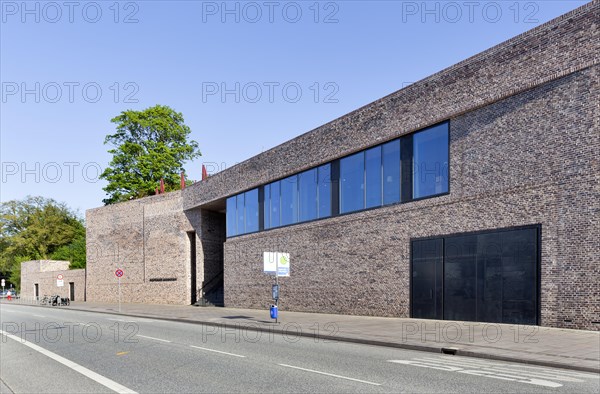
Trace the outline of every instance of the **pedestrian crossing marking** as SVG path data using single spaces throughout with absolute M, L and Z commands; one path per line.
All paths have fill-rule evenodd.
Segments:
M 598 376 L 591 374 L 573 371 L 563 371 L 559 369 L 524 365 L 516 365 L 507 363 L 484 360 L 479 360 L 464 358 L 460 358 L 456 356 L 440 356 L 436 357 L 425 357 L 415 358 L 408 360 L 387 360 L 391 363 L 399 364 L 465 374 L 475 376 L 484 377 L 553 388 L 558 388 L 564 385 L 558 382 L 582 382 L 586 379 L 598 379 Z

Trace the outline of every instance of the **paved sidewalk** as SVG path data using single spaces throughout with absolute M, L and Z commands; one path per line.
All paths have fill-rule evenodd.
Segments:
M 219 328 L 237 328 L 241 330 L 266 330 L 287 335 L 291 338 L 298 335 L 377 345 L 435 352 L 448 352 L 460 355 L 557 367 L 600 373 L 600 332 L 516 325 L 447 321 L 338 315 L 279 311 L 279 324 L 270 319 L 268 310 L 183 306 L 171 305 L 121 304 L 121 314 L 134 317 L 147 317 L 210 325 L 215 328 L 206 331 L 220 336 Z M 73 302 L 70 307 L 65 308 L 106 313 L 118 313 L 118 305 L 112 304 Z

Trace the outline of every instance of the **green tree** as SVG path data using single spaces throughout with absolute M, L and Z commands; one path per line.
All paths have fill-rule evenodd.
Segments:
M 102 201 L 109 204 L 152 195 L 159 184 L 160 179 L 164 179 L 166 191 L 180 189 L 180 173 L 183 169 L 184 162 L 200 156 L 197 141 L 188 140 L 191 130 L 184 123 L 183 115 L 166 106 L 157 105 L 142 111 L 127 110 L 110 121 L 116 124 L 116 133 L 106 136 L 104 144 L 110 144 L 114 147 L 108 151 L 113 157 L 109 165 L 100 177 L 108 181 L 108 185 L 103 190 L 110 196 Z
M 18 280 L 20 273 L 20 263 L 27 260 L 46 259 L 61 257 L 71 262 L 72 267 L 85 266 L 85 228 L 81 219 L 63 203 L 41 197 L 28 197 L 23 200 L 14 200 L 6 202 L 0 204 L 0 271 L 6 274 L 10 273 L 13 284 L 19 285 L 12 280 Z M 66 248 L 71 251 L 70 255 L 60 254 Z
M 59 247 L 50 257 L 54 260 L 62 260 L 70 262 L 70 269 L 85 268 L 86 262 L 86 247 L 85 230 L 83 227 L 80 232 L 76 236 L 70 244 Z

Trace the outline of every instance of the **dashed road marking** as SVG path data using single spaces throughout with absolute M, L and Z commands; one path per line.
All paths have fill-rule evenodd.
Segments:
M 300 367 L 284 364 L 278 364 L 278 365 L 289 368 L 296 369 L 304 371 L 323 375 L 342 379 L 368 384 L 370 385 L 381 386 L 381 384 L 363 380 L 348 377 L 329 373 Z
M 158 338 L 147 336 L 142 335 L 138 334 L 137 336 L 140 337 L 154 340 L 169 343 L 173 342 L 172 341 Z
M 222 351 L 212 349 L 190 345 L 190 347 L 198 349 L 207 351 L 212 352 L 228 355 L 237 357 L 241 358 L 245 358 L 247 356 L 240 355 Z

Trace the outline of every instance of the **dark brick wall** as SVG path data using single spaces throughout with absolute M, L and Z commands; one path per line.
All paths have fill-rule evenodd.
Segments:
M 596 0 L 567 14 L 246 161 L 182 191 L 87 211 L 88 295 L 90 301 L 115 301 L 116 285 L 113 270 L 121 264 L 127 270 L 122 292 L 127 302 L 190 303 L 189 231 L 197 231 L 197 286 L 217 272 L 223 258 L 226 306 L 264 308 L 270 303 L 272 278 L 262 274 L 262 255 L 265 250 L 291 253 L 291 278 L 282 278 L 281 308 L 290 310 L 388 316 L 409 316 L 409 246 L 412 238 L 535 224 L 542 225 L 541 272 L 541 324 L 547 326 L 598 329 L 600 318 L 600 254 L 597 247 L 600 236 L 600 137 L 599 84 L 600 36 L 598 28 L 600 2 Z M 448 195 L 227 239 L 222 250 L 225 215 L 209 211 L 223 209 L 225 197 L 414 131 L 450 118 L 450 191 Z M 175 276 L 178 281 L 161 283 L 148 281 L 151 276 Z
M 274 279 L 262 274 L 262 251 L 283 251 L 291 253 L 291 277 L 282 279 L 281 308 L 292 310 L 352 314 L 407 317 L 409 313 L 409 283 L 410 239 L 421 237 L 535 224 L 542 224 L 541 277 L 541 324 L 547 326 L 598 329 L 592 322 L 600 319 L 600 298 L 597 286 L 600 281 L 600 261 L 596 242 L 600 237 L 598 214 L 600 210 L 598 181 L 600 141 L 598 131 L 598 67 L 594 66 L 552 81 L 517 95 L 451 119 L 450 128 L 450 195 L 443 196 L 229 239 L 225 245 L 225 301 L 227 306 L 265 308 L 270 301 L 270 287 Z

